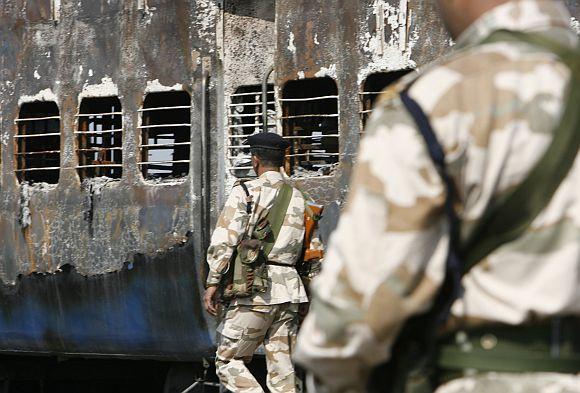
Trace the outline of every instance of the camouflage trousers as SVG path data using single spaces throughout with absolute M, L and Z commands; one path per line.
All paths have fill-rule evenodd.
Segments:
M 295 371 L 290 357 L 295 344 L 298 326 L 298 304 L 285 303 L 277 305 L 239 305 L 230 307 L 218 330 L 220 334 L 216 357 L 216 371 L 221 382 L 229 391 L 249 393 L 263 392 L 262 388 L 244 364 L 250 361 L 257 348 L 263 343 L 265 348 L 267 368 L 267 387 L 272 392 L 296 392 Z
M 549 373 L 525 373 L 521 374 L 509 373 L 490 373 L 479 374 L 471 377 L 465 377 L 450 381 L 437 389 L 435 393 L 517 393 L 580 393 L 580 375 Z

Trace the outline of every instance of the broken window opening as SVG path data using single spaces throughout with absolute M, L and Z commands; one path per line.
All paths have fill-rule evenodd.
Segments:
M 190 121 L 191 103 L 190 95 L 184 91 L 148 93 L 143 104 L 142 112 L 141 139 L 140 147 L 141 157 L 141 171 L 145 179 L 154 179 L 186 176 L 189 172 L 191 136 L 191 125 Z
M 369 118 L 373 111 L 377 99 L 384 89 L 400 80 L 404 76 L 413 71 L 412 69 L 406 69 L 390 72 L 379 72 L 368 75 L 362 86 L 362 90 L 359 94 L 360 98 L 361 106 L 360 114 L 362 122 L 363 129 L 365 128 Z
M 256 177 L 251 165 L 249 146 L 244 144 L 247 137 L 262 131 L 263 122 L 262 105 L 262 85 L 251 85 L 249 86 L 242 86 L 237 89 L 234 94 L 230 94 L 230 102 L 228 106 L 228 135 L 229 143 L 227 157 L 230 163 L 229 171 L 233 175 L 240 178 Z M 276 132 L 276 115 L 274 93 L 274 86 L 268 83 L 267 100 L 268 132 Z
M 122 118 L 121 103 L 117 97 L 99 97 L 97 98 L 86 98 L 82 100 L 79 110 L 78 119 L 78 129 L 75 133 L 78 141 L 77 153 L 79 161 L 77 168 L 81 180 L 83 179 L 104 176 L 111 178 L 122 178 Z
M 339 145 L 339 131 L 338 90 L 335 81 L 330 78 L 315 78 L 288 82 L 284 87 L 281 99 L 283 136 L 291 142 L 290 154 L 287 155 L 286 168 L 287 173 L 297 176 L 313 172 L 323 175 L 329 175 L 333 167 L 340 160 Z
M 15 136 L 16 142 L 16 157 L 17 165 L 16 174 L 19 181 L 40 182 L 55 184 L 59 182 L 60 160 L 60 121 L 59 108 L 55 102 L 36 101 L 36 102 L 22 104 L 17 121 L 18 127 L 18 132 Z

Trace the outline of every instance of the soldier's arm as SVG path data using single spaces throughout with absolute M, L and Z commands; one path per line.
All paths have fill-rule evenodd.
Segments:
M 211 286 L 219 285 L 222 275 L 228 270 L 230 259 L 238 243 L 246 228 L 249 217 L 246 210 L 245 194 L 240 186 L 235 186 L 229 196 L 219 218 L 211 238 L 211 242 L 207 254 L 207 262 L 210 270 L 207 278 L 206 285 Z
M 315 296 L 311 311 L 304 324 L 300 335 L 296 359 L 334 391 L 361 390 L 371 367 L 389 358 L 390 349 L 404 321 L 429 307 L 442 280 L 448 245 L 447 224 L 442 210 L 445 194 L 444 187 L 427 153 L 422 139 L 413 121 L 403 108 L 399 100 L 395 99 L 377 108 L 369 129 L 362 141 L 347 203 L 336 231 L 331 238 L 322 273 L 314 282 Z

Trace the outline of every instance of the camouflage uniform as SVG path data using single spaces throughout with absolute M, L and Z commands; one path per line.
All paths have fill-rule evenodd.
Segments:
M 443 279 L 449 239 L 448 223 L 443 211 L 445 187 L 427 152 L 425 143 L 397 93 L 414 80 L 407 78 L 394 88 L 383 93 L 361 145 L 347 204 L 337 229 L 332 236 L 323 271 L 313 284 L 314 298 L 311 311 L 302 327 L 295 358 L 334 391 L 360 391 L 370 368 L 389 358 L 392 345 L 404 322 L 410 317 L 428 309 Z M 577 37 L 569 28 L 570 16 L 562 2 L 551 0 L 517 0 L 498 6 L 477 20 L 458 40 L 453 54 L 422 72 L 408 93 L 419 103 L 428 116 L 446 155 L 447 167 L 457 186 L 461 201 L 457 207 L 466 235 L 482 215 L 491 200 L 521 182 L 549 145 L 552 132 L 561 117 L 570 71 L 552 54 L 523 43 L 497 43 L 478 45 L 495 31 L 501 29 L 544 32 L 552 39 L 569 46 L 577 46 Z M 463 278 L 464 296 L 453 304 L 451 321 L 460 319 L 465 325 L 493 323 L 520 325 L 557 315 L 580 315 L 580 192 L 580 161 L 576 160 L 572 169 L 548 205 L 522 237 L 497 249 Z M 574 375 L 482 373 L 453 381 L 439 388 L 441 392 L 500 392 L 521 391 L 580 392 L 580 377 Z
M 236 299 L 231 303 L 224 319 L 218 328 L 219 338 L 216 360 L 217 373 L 221 381 L 229 390 L 237 392 L 262 392 L 263 390 L 244 364 L 251 359 L 254 352 L 263 342 L 265 347 L 268 370 L 267 384 L 271 392 L 295 392 L 295 378 L 290 356 L 295 342 L 298 323 L 298 304 L 308 302 L 305 289 L 294 266 L 301 253 L 304 234 L 304 198 L 299 190 L 294 188 L 289 207 L 278 237 L 268 259 L 278 265 L 268 265 L 268 290 L 264 293 L 258 293 L 252 297 Z M 217 285 L 229 267 L 230 257 L 244 232 L 251 233 L 256 223 L 269 211 L 284 180 L 281 173 L 270 171 L 264 173 L 257 179 L 245 183 L 252 198 L 254 208 L 250 217 L 246 212 L 246 194 L 240 185 L 234 187 L 226 203 L 213 234 L 207 258 L 210 269 L 207 281 L 207 285 Z

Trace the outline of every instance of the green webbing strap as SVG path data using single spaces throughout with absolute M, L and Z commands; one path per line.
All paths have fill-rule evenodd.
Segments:
M 271 241 L 265 241 L 265 244 L 262 249 L 265 256 L 268 257 L 280 232 L 282 226 L 289 206 L 293 191 L 292 187 L 286 183 L 283 184 L 277 195 L 274 203 L 267 215 L 268 220 L 272 233 Z
M 572 49 L 546 38 L 539 34 L 501 30 L 492 34 L 484 43 L 507 42 L 521 42 L 545 49 L 557 55 L 571 70 L 571 76 L 567 103 L 560 124 L 553 133 L 553 139 L 545 154 L 532 169 L 527 177 L 516 189 L 494 201 L 479 221 L 468 239 L 462 243 L 460 255 L 464 264 L 464 274 L 490 253 L 502 245 L 516 239 L 524 233 L 536 217 L 547 205 L 574 163 L 580 146 L 580 110 L 576 107 L 580 101 L 580 51 Z

